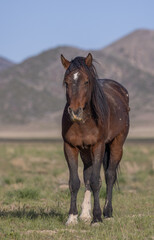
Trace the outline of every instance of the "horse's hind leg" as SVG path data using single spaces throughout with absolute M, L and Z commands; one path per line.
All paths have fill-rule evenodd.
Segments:
M 103 211 L 103 213 L 104 217 L 109 218 L 107 217 L 112 217 L 112 210 L 113 212 L 112 205 L 112 194 L 113 186 L 116 180 L 117 176 L 116 170 L 122 157 L 123 149 L 123 145 L 125 138 L 123 134 L 120 134 L 114 139 L 110 145 L 110 155 L 108 160 L 108 162 L 109 160 L 107 169 L 105 169 L 105 174 L 106 186 L 106 198 L 105 205 Z
M 81 152 L 81 157 L 84 164 L 83 177 L 84 175 L 85 190 L 84 199 L 82 205 L 82 211 L 80 217 L 80 219 L 86 222 L 89 222 L 91 219 L 91 194 L 90 181 L 92 170 L 92 165 L 91 158 L 90 154 L 88 150 L 86 150 Z

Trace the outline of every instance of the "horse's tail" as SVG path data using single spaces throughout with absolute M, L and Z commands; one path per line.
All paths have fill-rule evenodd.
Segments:
M 105 152 L 103 160 L 103 164 L 105 179 L 106 177 L 106 173 L 109 166 L 110 156 L 110 148 L 108 144 L 106 144 Z M 119 185 L 117 176 L 120 169 L 120 166 L 118 166 L 116 170 L 116 175 L 115 184 L 118 188 L 119 190 Z

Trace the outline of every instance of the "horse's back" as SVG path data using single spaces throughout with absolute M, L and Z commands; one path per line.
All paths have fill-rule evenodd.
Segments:
M 109 79 L 98 79 L 98 81 L 102 87 L 105 94 L 107 98 L 110 102 L 114 102 L 114 106 L 116 102 L 118 103 L 122 102 L 121 103 L 120 105 L 124 105 L 127 109 L 129 112 L 129 95 L 127 90 L 124 86 L 117 82 L 113 80 Z

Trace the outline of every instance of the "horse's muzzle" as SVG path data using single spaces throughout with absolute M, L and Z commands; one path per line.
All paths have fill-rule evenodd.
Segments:
M 82 121 L 83 119 L 83 109 L 79 107 L 78 109 L 74 111 L 74 109 L 73 111 L 71 107 L 68 107 L 68 112 L 70 116 L 72 121 Z

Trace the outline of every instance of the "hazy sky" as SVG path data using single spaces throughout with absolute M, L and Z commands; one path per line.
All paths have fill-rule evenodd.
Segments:
M 61 45 L 69 45 L 79 47 L 85 49 L 98 49 L 108 45 L 109 44 L 127 34 L 139 28 L 154 29 L 154 0 L 74 0 L 11 0 L 0 0 L 0 55 L 16 62 L 19 62 L 30 56 L 35 55 L 50 48 Z

